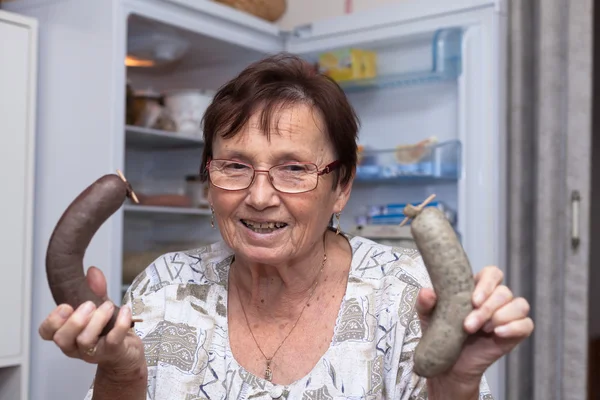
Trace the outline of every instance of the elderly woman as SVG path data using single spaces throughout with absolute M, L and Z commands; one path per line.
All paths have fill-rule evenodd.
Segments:
M 422 399 L 491 399 L 484 375 L 485 369 L 533 332 L 527 302 L 502 285 L 502 273 L 497 267 L 487 267 L 475 276 L 474 309 L 464 322 L 464 329 L 470 334 L 455 365 L 448 372 L 427 380 L 413 373 L 413 353 L 436 299 L 423 263 L 417 251 L 391 248 L 360 237 L 351 237 L 340 231 L 339 218 L 350 196 L 357 158 L 357 117 L 343 93 L 336 84 L 296 57 L 281 54 L 255 63 L 219 90 L 204 117 L 205 143 L 201 172 L 210 181 L 209 198 L 213 214 L 212 225 L 218 225 L 223 240 L 210 246 L 163 255 L 140 274 L 128 290 L 118 321 L 107 337 L 98 335 L 112 314 L 113 303 L 106 298 L 106 282 L 100 270 L 91 268 L 87 275 L 90 288 L 107 300 L 100 308 L 87 303 L 75 310 L 64 304 L 56 308 L 39 327 L 42 338 L 54 341 L 65 354 L 97 365 L 96 377 L 86 399 L 320 399 L 365 398 Z M 130 330 L 132 315 L 144 320 Z

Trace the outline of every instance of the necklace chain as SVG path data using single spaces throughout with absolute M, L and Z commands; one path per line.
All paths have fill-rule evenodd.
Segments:
M 315 293 L 319 278 L 324 268 L 327 259 L 327 255 L 328 254 L 324 253 L 322 264 L 319 272 L 312 286 L 312 290 L 307 302 L 302 309 L 300 314 L 296 320 L 294 324 L 286 336 L 279 345 L 271 357 L 267 357 L 263 351 L 258 343 L 250 326 L 243 302 L 240 297 L 239 287 L 236 283 L 236 288 L 238 296 L 239 301 L 246 321 L 247 326 L 256 345 L 259 350 L 262 354 L 266 361 L 265 378 L 266 380 L 271 381 L 272 379 L 272 374 L 271 363 L 273 359 L 279 350 L 287 339 L 291 334 L 298 323 L 304 311 Z

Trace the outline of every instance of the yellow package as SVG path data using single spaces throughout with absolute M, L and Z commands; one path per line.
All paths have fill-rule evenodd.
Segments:
M 321 73 L 329 76 L 336 81 L 340 82 L 344 81 L 374 78 L 376 75 L 376 56 L 375 52 L 358 49 L 344 49 L 331 52 L 323 53 L 319 55 L 319 68 Z
M 377 77 L 377 59 L 375 51 L 364 51 L 363 49 L 362 55 L 363 79 L 371 79 Z

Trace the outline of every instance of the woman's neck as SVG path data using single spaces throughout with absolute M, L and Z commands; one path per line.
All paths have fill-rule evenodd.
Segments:
M 234 274 L 233 284 L 239 294 L 248 314 L 260 315 L 262 319 L 273 319 L 278 321 L 296 318 L 300 309 L 306 305 L 327 268 L 327 256 L 328 240 L 322 240 L 305 258 L 282 265 L 270 265 L 250 263 L 245 263 L 236 259 L 232 267 Z

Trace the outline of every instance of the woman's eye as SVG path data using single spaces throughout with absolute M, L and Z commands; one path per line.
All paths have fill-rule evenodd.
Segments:
M 234 163 L 230 163 L 225 166 L 225 169 L 234 170 L 239 170 L 248 169 L 248 166 L 244 165 L 245 164 Z
M 293 165 L 288 165 L 284 167 L 286 172 L 304 172 L 307 170 L 306 166 L 302 165 L 298 165 L 292 164 Z

